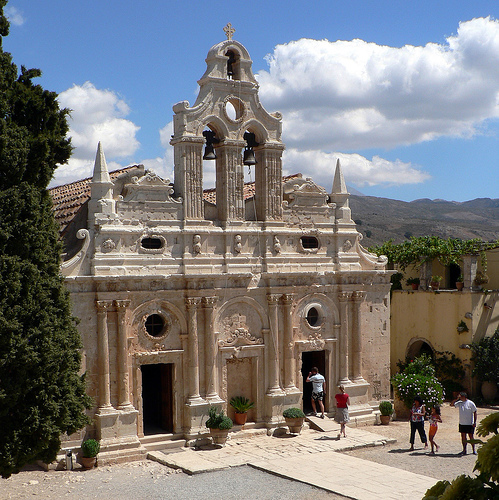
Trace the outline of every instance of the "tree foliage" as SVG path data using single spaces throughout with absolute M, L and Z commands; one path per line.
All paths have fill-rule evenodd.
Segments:
M 446 266 L 453 263 L 458 265 L 464 255 L 482 255 L 482 266 L 486 268 L 485 251 L 499 246 L 499 241 L 487 243 L 477 238 L 468 240 L 462 240 L 454 238 L 443 239 L 437 236 L 425 236 L 421 237 L 414 237 L 399 244 L 394 244 L 392 239 L 380 245 L 368 249 L 378 255 L 383 255 L 387 256 L 389 263 L 398 264 L 399 268 L 404 270 L 410 265 L 421 266 L 423 263 L 437 260 L 442 264 Z
M 478 454 L 474 469 L 477 475 L 473 477 L 466 475 L 460 475 L 451 482 L 446 480 L 437 482 L 434 486 L 428 489 L 423 499 L 426 500 L 454 500 L 458 499 L 466 500 L 471 499 L 480 500 L 499 499 L 499 436 L 498 432 L 499 420 L 499 413 L 496 412 L 485 417 L 478 426 L 477 431 L 478 436 L 485 437 L 491 434 L 495 434 L 485 442 L 478 440 L 472 441 L 481 445 L 478 450 Z
M 35 459 L 51 462 L 59 450 L 61 433 L 71 433 L 87 424 L 85 408 L 89 406 L 84 381 L 79 375 L 80 363 L 80 339 L 60 272 L 61 245 L 52 211 L 52 201 L 46 189 L 57 165 L 67 162 L 71 152 L 67 121 L 68 110 L 59 108 L 56 94 L 45 90 L 31 81 L 42 73 L 38 70 L 22 68 L 19 72 L 10 55 L 2 50 L 3 37 L 7 35 L 9 27 L 3 11 L 7 0 L 0 0 L 0 430 L 0 475 L 7 477 Z

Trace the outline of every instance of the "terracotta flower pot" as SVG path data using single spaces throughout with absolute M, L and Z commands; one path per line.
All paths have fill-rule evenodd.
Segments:
M 291 433 L 296 434 L 300 434 L 302 429 L 305 418 L 301 417 L 302 418 L 289 418 L 285 417 L 286 424 L 288 425 L 290 432 Z
M 434 290 L 438 290 L 440 287 L 440 282 L 430 282 L 431 289 Z
M 382 425 L 388 425 L 391 419 L 391 415 L 380 415 L 380 421 Z
M 420 285 L 416 283 L 412 283 L 411 286 L 412 286 L 412 290 L 418 290 L 419 286 Z
M 237 413 L 237 411 L 234 415 L 234 420 L 236 424 L 241 425 L 245 425 L 247 420 L 248 414 L 246 413 Z
M 82 466 L 86 469 L 90 469 L 94 467 L 96 462 L 96 457 L 80 457 L 80 462 Z
M 210 434 L 212 438 L 214 444 L 223 445 L 225 445 L 228 436 L 229 430 L 225 430 L 210 428 Z
M 464 286 L 464 282 L 456 282 L 456 287 L 458 291 L 459 291 L 463 290 Z
M 482 382 L 481 389 L 482 394 L 485 400 L 489 401 L 493 401 L 495 398 L 497 394 L 498 391 L 497 382 L 486 381 Z

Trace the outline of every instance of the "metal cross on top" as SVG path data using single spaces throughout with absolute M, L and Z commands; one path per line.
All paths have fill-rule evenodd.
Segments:
M 232 26 L 230 22 L 223 28 L 228 40 L 232 40 L 232 37 L 235 31 L 236 31 Z

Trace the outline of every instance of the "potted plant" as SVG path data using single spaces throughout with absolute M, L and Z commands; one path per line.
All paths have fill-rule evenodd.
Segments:
M 430 280 L 430 285 L 433 291 L 434 290 L 438 290 L 440 286 L 440 282 L 443 280 L 442 276 L 437 275 L 433 275 Z
M 97 440 L 93 439 L 88 439 L 83 441 L 81 447 L 81 453 L 80 462 L 85 469 L 90 469 L 94 467 L 96 462 L 96 457 L 100 450 L 100 444 Z
M 381 424 L 386 425 L 388 425 L 390 421 L 392 415 L 394 411 L 392 403 L 389 401 L 382 401 L 379 405 L 379 410 L 381 414 L 380 417 Z
M 464 279 L 463 275 L 461 275 L 457 278 L 456 283 L 456 287 L 458 291 L 462 291 L 464 287 Z
M 477 271 L 474 281 L 475 286 L 480 287 L 485 284 L 488 283 L 489 279 L 488 275 L 485 272 L 481 271 Z
M 499 359 L 499 327 L 491 337 L 486 337 L 477 342 L 474 342 L 470 345 L 472 353 L 471 360 L 474 366 L 472 371 L 472 375 L 478 378 L 482 383 L 481 389 L 483 397 L 489 401 L 493 400 L 497 394 L 497 383 L 499 379 L 499 365 L 497 360 Z
M 284 410 L 283 415 L 291 433 L 296 434 L 300 434 L 305 419 L 305 415 L 301 409 L 295 407 L 291 407 Z
M 247 398 L 243 396 L 238 396 L 231 398 L 230 403 L 235 412 L 235 423 L 239 425 L 245 425 L 247 418 L 247 412 L 254 407 L 254 402 L 252 402 Z
M 218 413 L 216 406 L 210 406 L 208 414 L 208 418 L 205 425 L 209 430 L 214 444 L 225 445 L 227 438 L 229 430 L 232 428 L 233 424 L 232 420 L 224 414 L 223 409 Z
M 408 278 L 406 281 L 406 285 L 411 285 L 413 290 L 418 290 L 420 283 L 420 278 L 416 277 L 414 278 Z
M 468 332 L 469 330 L 469 329 L 466 323 L 462 320 L 458 323 L 457 329 L 458 333 Z

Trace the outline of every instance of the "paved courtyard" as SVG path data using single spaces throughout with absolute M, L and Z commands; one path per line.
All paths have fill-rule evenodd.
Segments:
M 185 449 L 173 453 L 151 452 L 152 461 L 99 468 L 89 471 L 25 471 L 6 480 L 0 480 L 0 499 L 43 498 L 49 500 L 60 498 L 79 498 L 88 499 L 104 497 L 108 500 L 144 497 L 151 498 L 178 498 L 181 494 L 200 498 L 247 498 L 247 494 L 258 499 L 293 497 L 307 499 L 349 497 L 359 499 L 420 499 L 428 487 L 441 478 L 451 479 L 462 473 L 472 474 L 476 456 L 458 457 L 460 439 L 457 429 L 457 411 L 445 404 L 442 410 L 443 421 L 436 436 L 442 450 L 435 456 L 429 456 L 420 443 L 416 442 L 416 451 L 408 452 L 409 422 L 391 422 L 389 426 L 373 426 L 347 429 L 347 439 L 337 439 L 337 425 L 331 421 L 325 421 L 326 432 L 305 429 L 299 437 L 286 434 L 273 438 L 260 431 L 251 431 L 252 437 L 241 437 L 236 434 L 224 448 L 208 446 L 200 450 Z M 489 408 L 479 408 L 479 420 L 494 410 Z

